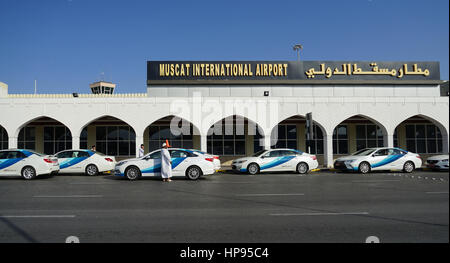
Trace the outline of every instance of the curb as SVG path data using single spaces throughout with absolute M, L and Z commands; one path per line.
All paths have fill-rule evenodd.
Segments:
M 333 168 L 317 168 L 310 171 L 313 172 L 318 172 L 327 171 L 334 172 L 341 171 Z M 219 173 L 224 173 L 233 172 L 232 169 L 222 169 L 220 170 L 215 171 Z M 414 169 L 417 171 L 432 171 L 432 169 L 430 168 L 422 167 L 424 168 L 420 168 Z

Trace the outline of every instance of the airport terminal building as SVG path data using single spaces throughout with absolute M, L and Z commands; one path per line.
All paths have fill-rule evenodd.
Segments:
M 441 94 L 441 87 L 448 86 L 448 82 L 440 80 L 439 62 L 294 61 L 148 61 L 147 66 L 147 91 L 137 94 L 114 94 L 114 85 L 110 83 L 100 83 L 90 86 L 92 93 L 78 94 L 14 94 L 14 88 L 0 82 L 0 149 L 23 148 L 50 154 L 66 149 L 84 149 L 96 145 L 97 151 L 122 159 L 136 156 L 140 145 L 144 143 L 146 152 L 158 149 L 167 138 L 173 147 L 193 148 L 219 155 L 222 162 L 270 148 L 292 148 L 316 154 L 321 165 L 332 166 L 334 159 L 367 147 L 396 146 L 426 156 L 449 152 L 449 100 L 448 93 Z

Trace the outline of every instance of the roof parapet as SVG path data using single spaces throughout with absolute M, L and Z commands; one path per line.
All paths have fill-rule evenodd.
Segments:
M 147 97 L 147 93 L 118 93 L 114 94 L 78 94 L 78 98 L 120 98 Z M 10 98 L 33 99 L 48 98 L 74 98 L 73 94 L 8 94 L 7 97 Z

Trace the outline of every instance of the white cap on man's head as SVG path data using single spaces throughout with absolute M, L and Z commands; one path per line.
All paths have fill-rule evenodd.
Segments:
M 166 147 L 166 145 L 168 144 L 164 143 L 163 142 L 162 147 Z

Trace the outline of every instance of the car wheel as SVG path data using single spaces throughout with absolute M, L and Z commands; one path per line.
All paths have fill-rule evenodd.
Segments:
M 309 167 L 308 164 L 307 164 L 303 162 L 299 163 L 297 166 L 297 170 L 296 168 L 297 173 L 301 174 L 305 174 L 309 171 Z
M 403 167 L 403 171 L 407 173 L 412 173 L 414 171 L 415 167 L 414 163 L 410 161 L 409 161 L 405 163 Z
M 132 167 L 127 168 L 125 172 L 125 175 L 127 179 L 133 181 L 133 180 L 137 180 L 141 175 L 141 171 L 136 167 L 132 166 Z
M 198 180 L 202 173 L 200 168 L 196 166 L 190 166 L 186 171 L 186 177 L 190 180 Z
M 366 162 L 362 162 L 359 166 L 359 172 L 363 174 L 368 174 L 366 173 L 370 172 L 371 168 L 370 169 L 370 164 Z
M 248 165 L 247 170 L 250 175 L 254 175 L 259 173 L 260 169 L 260 168 L 257 163 L 252 163 Z
M 98 173 L 98 168 L 93 164 L 91 164 L 87 166 L 85 171 L 86 175 L 91 176 L 96 176 Z
M 36 172 L 34 168 L 30 166 L 28 166 L 23 168 L 21 174 L 24 179 L 29 180 L 34 179 L 36 176 Z

